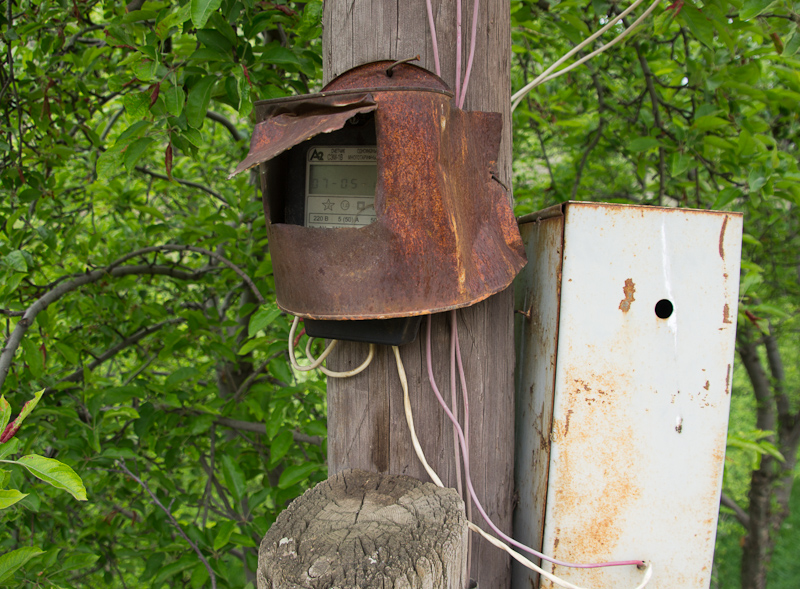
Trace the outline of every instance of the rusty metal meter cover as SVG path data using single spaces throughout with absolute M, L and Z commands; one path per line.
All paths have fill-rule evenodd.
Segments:
M 256 104 L 257 121 L 247 158 L 241 162 L 232 175 L 260 164 L 262 190 L 278 305 L 292 314 L 313 319 L 379 319 L 427 314 L 472 305 L 506 288 L 526 263 L 524 250 L 506 188 L 497 180 L 496 162 L 501 138 L 502 120 L 500 113 L 466 112 L 456 108 L 451 91 L 438 76 L 413 65 L 399 64 L 387 75 L 388 61 L 361 65 L 335 78 L 318 94 L 263 101 Z M 347 127 L 361 120 L 374 136 L 371 142 L 355 142 Z M 336 185 L 326 200 L 311 200 L 317 187 L 330 182 Z M 374 190 L 374 200 L 349 198 L 347 190 Z M 334 164 L 363 164 L 348 175 Z M 332 159 L 331 165 L 312 168 L 309 159 Z M 357 217 L 354 202 L 360 211 L 375 206 L 371 215 Z M 305 207 L 320 211 L 320 215 L 306 214 Z M 304 147 L 302 158 L 291 155 Z M 378 167 L 370 172 L 365 163 Z

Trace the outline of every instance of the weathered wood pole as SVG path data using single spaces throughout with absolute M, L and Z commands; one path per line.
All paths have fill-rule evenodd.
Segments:
M 458 311 L 459 335 L 469 391 L 471 472 L 475 490 L 488 513 L 506 533 L 511 533 L 514 453 L 514 360 L 512 292 L 508 289 L 475 306 Z M 402 392 L 391 350 L 383 347 L 367 371 L 351 379 L 328 379 L 328 460 L 330 476 L 349 468 L 413 476 L 425 481 L 429 480 L 414 453 L 403 413 Z M 354 66 L 377 60 L 396 60 L 421 55 L 420 65 L 435 72 L 425 0 L 325 0 L 323 22 L 323 51 L 325 83 Z M 509 110 L 510 82 L 510 9 L 509 0 L 484 0 L 480 5 L 475 59 L 464 109 L 501 112 L 505 119 L 498 165 L 502 182 L 511 187 L 511 140 Z M 431 391 L 426 371 L 424 327 L 417 341 L 402 348 L 401 353 L 408 375 L 416 428 L 428 460 L 447 485 L 456 486 L 452 427 Z M 510 560 L 504 553 L 473 535 L 472 576 L 482 589 L 510 587 Z M 456 39 L 456 0 L 432 0 L 443 77 L 455 89 Z M 438 386 L 449 399 L 449 325 L 445 314 L 433 318 L 433 364 Z M 334 370 L 349 369 L 361 364 L 367 352 L 366 344 L 344 343 L 336 347 L 327 364 Z M 462 0 L 464 15 L 462 29 L 462 64 L 466 63 L 472 19 L 472 2 Z M 472 519 L 485 528 L 476 510 Z

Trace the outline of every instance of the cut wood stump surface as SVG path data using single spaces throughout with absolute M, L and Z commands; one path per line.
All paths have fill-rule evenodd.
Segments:
M 384 475 L 357 470 L 348 470 L 339 473 L 306 492 L 281 513 L 262 541 L 259 552 L 257 580 L 259 589 L 339 589 L 362 588 L 400 589 L 463 589 L 466 585 L 466 552 L 468 531 L 463 502 L 454 489 L 442 488 L 403 475 Z

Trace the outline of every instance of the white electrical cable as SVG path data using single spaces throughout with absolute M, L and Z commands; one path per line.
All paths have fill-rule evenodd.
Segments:
M 302 366 L 298 364 L 294 354 L 294 341 L 296 329 L 299 322 L 299 317 L 296 316 L 293 321 L 288 338 L 288 348 L 290 360 L 293 368 L 299 371 L 310 371 L 318 368 L 331 352 L 339 340 L 332 340 L 320 356 L 320 357 L 312 361 L 311 365 Z
M 636 0 L 630 7 L 618 15 L 598 31 L 586 39 L 550 66 L 535 79 L 524 87 L 512 95 L 511 100 L 512 104 L 511 111 L 513 112 L 522 100 L 532 89 L 541 84 L 564 74 L 575 68 L 621 41 L 637 28 L 641 22 L 651 14 L 662 0 L 655 0 L 651 6 L 629 27 L 608 43 L 554 74 L 550 74 L 553 70 L 605 32 L 639 5 L 644 0 Z
M 444 487 L 442 481 L 426 460 L 415 431 L 410 403 L 408 383 L 398 346 L 391 346 L 396 360 L 397 369 L 404 395 L 403 399 L 406 418 L 412 440 L 412 444 L 416 454 L 430 478 L 438 487 Z M 497 547 L 507 552 L 520 563 L 550 580 L 554 583 L 566 589 L 583 589 L 569 582 L 549 573 L 509 547 L 501 541 L 483 530 L 473 523 L 468 521 L 469 529 L 479 534 Z M 634 589 L 644 589 L 650 580 L 653 572 L 652 563 L 648 563 L 642 582 Z
M 603 34 L 642 3 L 645 0 L 635 0 L 627 9 L 612 19 L 599 30 L 583 41 L 564 55 L 551 65 L 535 79 L 520 90 L 512 95 L 511 99 L 513 103 L 526 94 L 537 85 L 542 82 L 547 75 L 577 52 Z
M 365 361 L 358 367 L 349 371 L 341 371 L 343 372 L 332 371 L 321 365 L 318 365 L 318 369 L 328 376 L 336 378 L 345 378 L 357 375 L 368 367 L 372 361 L 374 357 L 376 345 L 370 342 L 368 355 Z M 314 358 L 310 350 L 311 344 L 314 338 L 309 337 L 305 350 L 307 357 L 314 363 L 318 362 Z
M 310 350 L 311 345 L 313 338 L 309 337 L 305 350 L 307 357 L 311 360 L 311 364 L 303 366 L 298 364 L 294 354 L 294 341 L 296 329 L 299 322 L 299 317 L 295 317 L 291 326 L 288 341 L 288 347 L 289 355 L 292 365 L 296 370 L 305 372 L 316 369 L 331 377 L 340 378 L 352 377 L 366 369 L 374 358 L 376 344 L 370 344 L 368 355 L 365 361 L 358 367 L 352 370 L 340 372 L 332 371 L 322 366 L 322 364 L 339 340 L 332 340 L 322 353 L 319 358 L 314 358 Z

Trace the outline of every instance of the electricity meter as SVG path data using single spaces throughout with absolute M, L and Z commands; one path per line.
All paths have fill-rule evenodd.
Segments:
M 451 91 L 439 77 L 417 66 L 376 62 L 354 68 L 336 78 L 318 94 L 256 102 L 256 124 L 248 156 L 233 173 L 259 166 L 278 306 L 304 319 L 307 333 L 319 337 L 400 345 L 414 340 L 423 315 L 471 305 L 507 287 L 525 263 L 524 251 L 506 188 L 498 181 L 495 166 L 503 122 L 498 113 L 464 112 L 456 107 Z
M 376 219 L 374 203 L 377 178 L 376 147 L 345 146 L 337 147 L 313 145 L 306 151 L 305 204 L 305 214 L 304 225 L 308 227 L 325 227 L 362 226 L 370 224 Z

